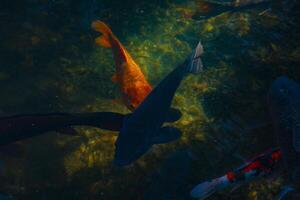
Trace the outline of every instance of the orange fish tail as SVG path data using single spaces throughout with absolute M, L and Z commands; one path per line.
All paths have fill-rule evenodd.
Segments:
M 99 45 L 107 48 L 111 48 L 112 47 L 111 40 L 112 36 L 113 38 L 113 34 L 110 28 L 103 22 L 99 20 L 97 20 L 92 22 L 91 27 L 96 31 L 102 33 L 102 36 L 99 37 L 95 39 L 95 43 Z

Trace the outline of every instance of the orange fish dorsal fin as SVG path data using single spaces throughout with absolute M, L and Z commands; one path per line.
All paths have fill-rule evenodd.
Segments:
M 110 28 L 103 22 L 99 20 L 97 20 L 92 22 L 91 27 L 96 31 L 102 33 L 102 36 L 96 38 L 95 43 L 99 45 L 107 48 L 111 48 L 112 44 L 111 46 L 110 37 L 114 36 Z

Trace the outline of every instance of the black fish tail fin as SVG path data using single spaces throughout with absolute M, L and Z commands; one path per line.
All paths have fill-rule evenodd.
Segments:
M 191 73 L 195 74 L 199 73 L 203 71 L 203 64 L 201 58 L 202 53 L 203 55 L 203 47 L 200 41 L 192 54 L 191 59 L 191 60 L 188 66 L 188 69 L 187 69 L 189 73 Z
M 170 108 L 170 109 L 165 120 L 167 122 L 174 122 L 180 119 L 182 115 L 181 111 L 178 109 L 174 108 Z
M 174 127 L 170 126 L 164 126 L 166 127 L 162 127 L 157 134 L 158 135 L 154 138 L 153 139 L 153 144 L 161 144 L 171 142 L 176 140 L 180 138 L 182 134 L 180 130 Z

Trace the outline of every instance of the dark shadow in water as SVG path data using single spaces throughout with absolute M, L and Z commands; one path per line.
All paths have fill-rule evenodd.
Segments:
M 178 150 L 170 155 L 162 164 L 159 170 L 151 175 L 150 183 L 146 190 L 144 194 L 144 200 L 150 200 L 155 199 L 160 200 L 179 199 L 177 200 L 189 199 L 188 177 L 190 176 L 192 159 L 190 155 L 190 151 L 188 150 Z

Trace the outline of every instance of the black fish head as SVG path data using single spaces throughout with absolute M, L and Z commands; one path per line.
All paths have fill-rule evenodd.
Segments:
M 114 164 L 117 166 L 124 166 L 128 165 L 132 163 L 138 159 L 144 154 L 147 152 L 147 151 L 151 146 L 147 140 L 148 139 L 142 136 L 144 136 L 143 132 L 134 130 L 134 131 L 129 132 L 125 131 L 120 131 L 120 133 L 115 144 L 115 155 Z

